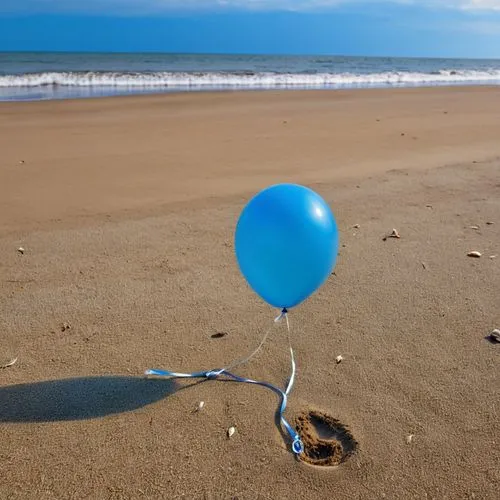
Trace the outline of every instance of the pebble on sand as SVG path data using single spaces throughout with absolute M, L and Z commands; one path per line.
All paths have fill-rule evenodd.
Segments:
M 336 357 L 336 363 L 338 364 L 342 362 L 344 358 L 342 357 L 344 356 L 340 355 Z
M 228 429 L 227 434 L 228 438 L 230 438 L 235 434 L 236 430 L 237 429 L 233 426 Z
M 353 228 L 358 229 L 360 228 L 360 225 L 359 224 L 355 224 L 353 227 Z
M 25 253 L 25 249 L 23 247 L 19 247 L 18 249 L 17 247 L 17 251 L 21 254 L 24 254 Z
M 487 221 L 486 224 L 488 225 L 492 225 L 495 223 L 492 221 Z
M 222 338 L 226 336 L 227 336 L 227 332 L 217 332 L 213 334 L 212 333 L 211 338 L 215 339 Z
M 476 251 L 470 251 L 467 255 L 467 256 L 476 258 L 480 258 L 482 254 L 480 252 Z
M 413 440 L 414 436 L 414 434 L 409 434 L 406 439 L 407 444 L 411 444 Z

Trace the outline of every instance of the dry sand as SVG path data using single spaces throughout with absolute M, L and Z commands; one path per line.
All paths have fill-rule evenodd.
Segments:
M 0 371 L 0 498 L 125 499 L 133 498 L 240 499 L 495 499 L 500 488 L 499 383 L 499 347 L 483 339 L 500 321 L 500 88 L 446 88 L 362 91 L 230 93 L 130 97 L 73 101 L 0 104 L 0 363 L 18 355 L 17 364 Z M 254 348 L 276 313 L 254 296 L 237 270 L 232 239 L 237 216 L 250 196 L 270 183 L 287 181 L 306 183 L 330 201 L 340 226 L 342 246 L 335 274 L 319 292 L 290 314 L 299 371 L 287 414 L 291 419 L 304 410 L 324 411 L 347 426 L 359 445 L 357 453 L 336 469 L 315 468 L 296 461 L 273 422 L 276 395 L 259 387 L 215 382 L 191 384 L 141 379 L 144 369 L 154 367 L 186 371 L 221 366 Z M 283 384 L 290 370 L 283 332 L 277 329 L 263 352 L 239 373 Z M 381 240 L 393 228 L 398 228 L 402 239 Z M 466 257 L 472 249 L 483 253 L 480 259 Z M 225 435 L 230 425 L 237 428 L 231 440 Z M 202 412 L 193 412 L 201 400 L 206 402 Z

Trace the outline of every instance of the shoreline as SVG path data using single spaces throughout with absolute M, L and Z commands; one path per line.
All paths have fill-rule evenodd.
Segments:
M 251 93 L 328 92 L 383 91 L 440 89 L 489 88 L 500 88 L 500 80 L 496 83 L 491 82 L 477 83 L 465 82 L 461 83 L 423 84 L 380 85 L 323 87 L 304 87 L 282 88 L 278 87 L 262 88 L 214 88 L 159 90 L 150 90 L 109 93 L 90 95 L 71 95 L 58 97 L 18 98 L 8 97 L 4 98 L 0 97 L 0 105 L 7 103 L 22 103 L 56 101 L 67 101 L 137 97 L 153 97 L 177 95 L 216 94 Z M 19 87 L 20 91 L 28 92 L 45 90 L 55 86 L 42 86 L 38 87 Z M 66 91 L 76 88 L 71 86 L 63 87 Z M 90 87 L 81 87 L 81 89 L 90 89 Z

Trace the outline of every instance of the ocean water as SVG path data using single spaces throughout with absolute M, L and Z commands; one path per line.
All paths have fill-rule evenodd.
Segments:
M 0 100 L 32 100 L 74 98 L 136 93 L 178 92 L 208 90 L 280 89 L 321 89 L 453 85 L 500 85 L 500 60 L 355 57 L 329 56 L 210 55 L 206 54 L 165 54 L 149 53 L 145 54 L 73 53 L 0 53 Z

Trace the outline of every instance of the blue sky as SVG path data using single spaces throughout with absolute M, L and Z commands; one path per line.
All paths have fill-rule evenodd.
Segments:
M 132 51 L 235 53 L 271 53 L 367 55 L 500 58 L 500 0 L 181 0 L 0 0 L 0 50 L 81 51 Z

